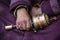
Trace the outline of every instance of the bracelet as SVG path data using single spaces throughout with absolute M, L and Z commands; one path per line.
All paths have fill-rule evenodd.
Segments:
M 16 17 L 18 15 L 16 14 L 18 9 L 23 8 L 25 8 L 28 12 L 28 7 L 24 5 L 19 5 L 19 7 L 18 5 L 14 11 L 14 16 Z

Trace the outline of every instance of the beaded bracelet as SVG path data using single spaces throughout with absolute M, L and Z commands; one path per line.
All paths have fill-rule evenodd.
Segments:
M 18 9 L 23 8 L 25 8 L 28 12 L 28 7 L 24 5 L 19 5 L 19 7 L 18 5 L 14 11 L 14 16 L 16 17 L 18 15 L 16 14 Z

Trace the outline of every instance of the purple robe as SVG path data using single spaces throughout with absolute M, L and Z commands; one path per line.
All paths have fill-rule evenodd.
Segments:
M 27 6 L 31 6 L 31 2 L 28 0 L 11 0 L 11 3 L 10 0 L 8 1 L 9 0 L 4 1 L 6 0 L 0 0 L 0 40 L 60 40 L 59 36 L 60 38 L 60 15 L 57 16 L 57 19 L 59 19 L 53 22 L 49 25 L 48 24 L 48 28 L 47 26 L 44 30 L 39 30 L 39 31 L 35 33 L 31 31 L 27 32 L 28 31 L 22 31 L 15 29 L 9 30 L 11 31 L 6 31 L 4 28 L 6 25 L 15 24 L 16 19 L 12 13 L 12 10 L 18 5 L 22 4 Z M 51 4 L 49 0 L 46 0 L 42 6 L 44 10 L 44 12 L 48 14 L 50 16 L 56 14 L 56 15 L 60 13 L 60 10 L 59 13 L 54 13 L 53 9 L 52 11 L 52 6 L 49 4 Z M 41 0 L 36 0 L 39 2 L 37 3 L 41 2 Z M 58 10 L 59 10 L 59 9 L 58 8 Z

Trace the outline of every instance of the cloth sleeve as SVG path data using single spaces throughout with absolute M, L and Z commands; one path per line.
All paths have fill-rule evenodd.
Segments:
M 11 0 L 10 7 L 10 11 L 14 9 L 15 7 L 19 5 L 23 5 L 30 6 L 31 4 L 29 0 Z

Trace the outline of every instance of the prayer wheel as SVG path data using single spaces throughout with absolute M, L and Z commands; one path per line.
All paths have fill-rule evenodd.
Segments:
M 32 19 L 31 26 L 34 25 L 35 30 L 36 29 L 45 27 L 51 22 L 49 21 L 56 20 L 56 17 L 49 18 L 48 15 L 43 13 L 43 14 L 35 16 L 32 16 Z M 9 25 L 4 27 L 6 28 L 4 29 L 8 30 L 16 27 L 17 28 L 16 26 L 18 25 Z M 33 27 L 31 27 L 31 28 L 32 28 Z M 30 30 L 30 29 L 29 28 L 29 30 Z

